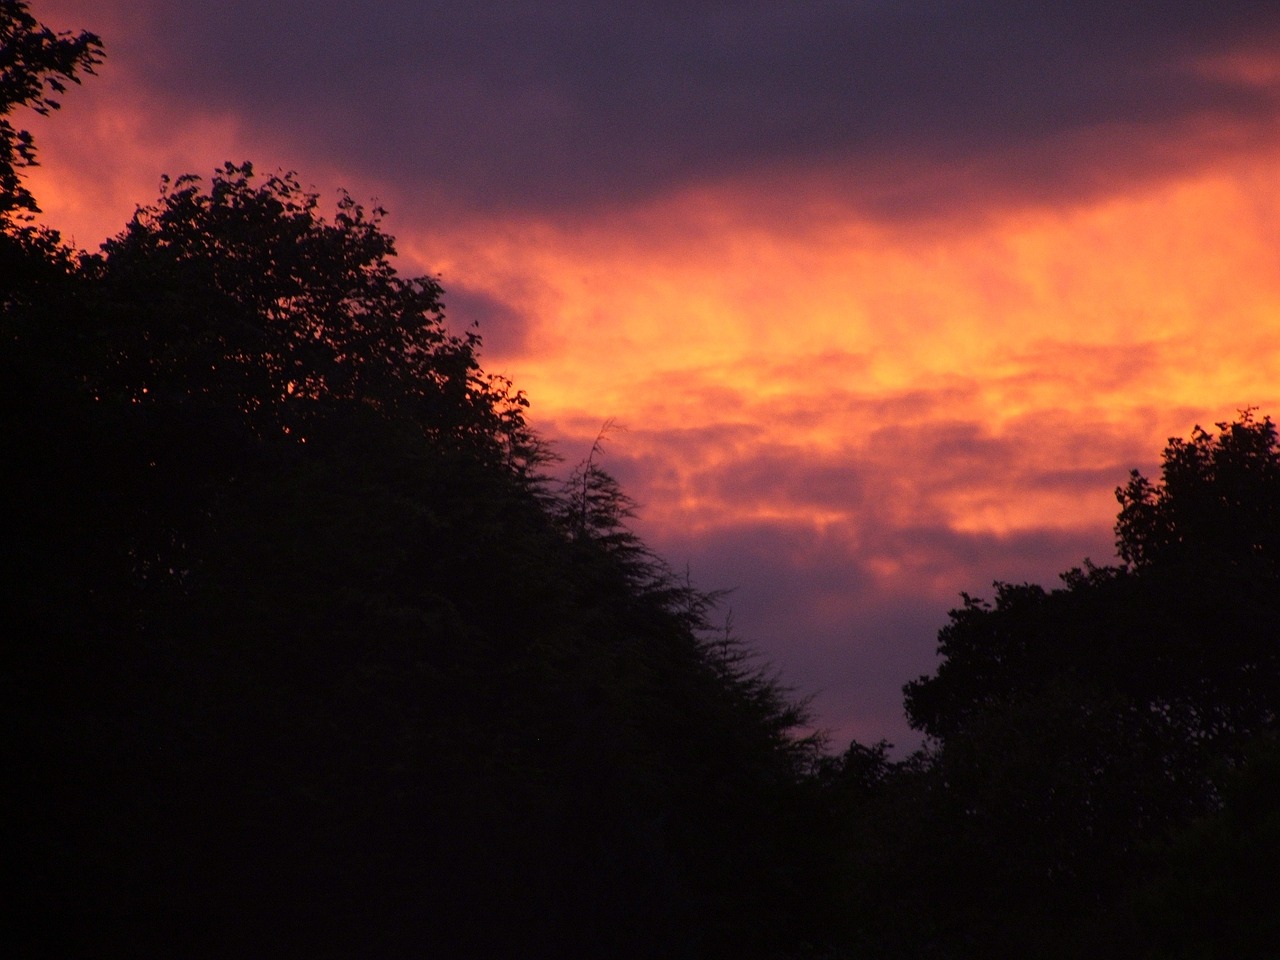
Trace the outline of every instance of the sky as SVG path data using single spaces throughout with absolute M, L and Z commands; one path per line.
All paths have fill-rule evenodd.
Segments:
M 484 369 L 509 376 L 531 398 L 530 422 L 572 466 L 607 425 L 604 462 L 640 506 L 635 528 L 662 557 L 705 589 L 729 589 L 723 613 L 810 708 L 836 750 L 852 739 L 918 744 L 901 713 L 901 685 L 936 668 L 936 635 L 963 592 L 990 597 L 993 581 L 1046 583 L 1084 560 L 1114 562 L 1115 490 L 1135 467 L 1155 476 L 1165 441 L 1253 408 L 1280 417 L 1280 5 L 1271 0 L 1026 0 L 795 0 L 785 3 L 690 0 L 653 3 L 275 0 L 31 0 L 32 13 L 55 29 L 90 29 L 104 38 L 107 60 L 52 118 L 26 117 L 42 161 L 28 179 L 47 223 L 90 250 L 156 197 L 161 174 L 209 173 L 227 160 L 292 171 L 333 201 L 339 187 L 387 207 L 405 273 L 439 275 L 451 325 L 479 324 Z

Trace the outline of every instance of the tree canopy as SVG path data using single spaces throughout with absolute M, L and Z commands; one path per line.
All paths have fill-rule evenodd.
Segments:
M 1244 411 L 1235 422 L 1217 424 L 1217 435 L 1197 426 L 1188 440 L 1172 437 L 1164 454 L 1160 482 L 1152 482 L 1135 470 L 1127 484 L 1116 491 L 1121 507 L 1116 529 L 1118 554 L 1131 567 L 1142 569 L 1178 564 L 1211 567 L 1221 566 L 1270 568 L 1280 561 L 1280 462 L 1275 425 L 1266 416 L 1259 422 L 1251 411 Z
M 122 234 L 108 241 L 87 266 L 119 309 L 117 316 L 145 339 L 117 346 L 118 373 L 103 388 L 131 385 L 138 402 L 190 401 L 200 396 L 240 411 L 258 433 L 285 431 L 302 438 L 305 422 L 345 401 L 417 424 L 441 442 L 497 445 L 513 460 L 529 457 L 531 441 L 519 413 L 526 401 L 498 378 L 482 375 L 475 354 L 476 334 L 452 335 L 444 325 L 438 281 L 428 277 L 401 279 L 392 264 L 394 240 L 381 229 L 382 209 L 367 210 L 343 193 L 331 223 L 318 214 L 319 194 L 303 189 L 293 174 L 274 175 L 257 184 L 251 164 L 224 166 L 205 189 L 194 175 L 165 182 L 159 203 L 139 210 Z
M 1030 584 L 997 584 L 994 604 L 966 596 L 939 635 L 940 664 L 935 674 L 906 684 L 907 718 L 932 740 L 925 768 L 943 805 L 934 807 L 968 864 L 978 864 L 966 905 L 951 919 L 976 933 L 975 956 L 1024 955 L 1049 936 L 1063 955 L 1134 954 L 1153 932 L 1135 912 L 1129 893 L 1176 863 L 1186 835 L 1205 818 L 1231 818 L 1232 773 L 1276 734 L 1280 711 L 1280 573 L 1276 519 L 1280 496 L 1280 455 L 1274 423 L 1245 410 L 1237 420 L 1168 442 L 1158 482 L 1135 472 L 1116 493 L 1121 507 L 1115 530 L 1122 566 L 1073 569 L 1055 591 Z
M 908 683 L 906 705 L 912 723 L 941 742 L 965 729 L 985 711 L 1014 697 L 1039 695 L 1045 687 L 1067 684 L 1119 696 L 1146 720 L 1172 726 L 1178 741 L 1217 744 L 1223 737 L 1247 737 L 1274 722 L 1280 687 L 1280 658 L 1273 621 L 1280 573 L 1280 451 L 1273 422 L 1246 411 L 1235 422 L 1218 424 L 1218 434 L 1197 428 L 1188 442 L 1174 437 L 1165 450 L 1161 482 L 1152 482 L 1136 471 L 1116 495 L 1122 507 L 1115 527 L 1122 567 L 1076 569 L 1063 576 L 1064 588 L 1050 592 L 1036 585 L 997 584 L 995 606 L 968 597 L 939 635 L 940 666 L 936 676 Z

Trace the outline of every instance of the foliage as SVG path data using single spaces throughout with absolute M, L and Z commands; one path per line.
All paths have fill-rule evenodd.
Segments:
M 1135 885 L 1113 938 L 1127 956 L 1153 960 L 1187 960 L 1218 957 L 1261 959 L 1273 956 L 1280 933 L 1280 918 L 1274 906 L 1280 901 L 1280 803 L 1280 744 L 1275 735 L 1265 735 L 1251 745 L 1242 764 L 1224 775 L 1222 808 L 1190 824 L 1159 849 L 1148 874 Z
M 908 719 L 933 739 L 927 767 L 950 811 L 949 843 L 980 869 L 964 899 L 943 899 L 944 911 L 981 946 L 974 956 L 1044 954 L 1047 939 L 1066 957 L 1108 951 L 1107 936 L 1120 937 L 1126 892 L 1162 866 L 1169 845 L 1200 818 L 1214 816 L 1224 801 L 1224 779 L 1247 758 L 1256 739 L 1274 733 L 1280 709 L 1280 573 L 1276 519 L 1280 496 L 1280 454 L 1272 422 L 1246 413 L 1214 434 L 1197 428 L 1189 441 L 1173 439 L 1165 450 L 1161 483 L 1136 474 L 1116 493 L 1122 507 L 1116 529 L 1124 566 L 1071 570 L 1060 589 L 997 583 L 994 604 L 968 597 L 939 634 L 940 664 L 935 674 L 909 683 L 904 691 Z
M 87 266 L 115 311 L 112 367 L 96 386 L 105 391 L 131 390 L 131 402 L 161 404 L 200 401 L 238 410 L 255 434 L 286 433 L 302 443 L 308 421 L 344 403 L 363 405 L 384 416 L 417 423 L 443 445 L 491 446 L 502 459 L 528 467 L 536 458 L 532 439 L 523 423 L 524 398 L 500 378 L 483 376 L 475 356 L 476 335 L 454 336 L 444 326 L 438 281 L 427 277 L 400 279 L 393 265 L 394 241 L 380 228 L 384 210 L 367 211 L 344 193 L 331 223 L 318 214 L 319 195 L 304 190 L 292 174 L 274 175 L 258 186 L 251 164 L 223 166 L 205 191 L 194 175 L 164 183 L 160 203 L 139 210 L 123 233 L 108 242 Z
M 1280 453 L 1275 426 L 1268 417 L 1258 421 L 1248 409 L 1233 423 L 1219 423 L 1216 435 L 1197 426 L 1188 441 L 1172 437 L 1164 454 L 1161 483 L 1153 483 L 1135 471 L 1127 485 L 1116 491 L 1121 507 L 1116 529 L 1119 555 L 1130 565 L 1141 568 L 1181 563 L 1197 566 L 1271 564 L 1280 563 Z

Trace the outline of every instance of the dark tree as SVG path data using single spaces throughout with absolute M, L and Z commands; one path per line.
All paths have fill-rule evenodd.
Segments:
M 34 199 L 22 182 L 22 170 L 36 163 L 33 137 L 27 130 L 15 127 L 9 117 L 24 107 L 46 115 L 60 106 L 57 97 L 65 92 L 67 82 L 79 82 L 79 74 L 92 73 L 95 65 L 101 61 L 102 44 L 92 33 L 57 34 L 35 21 L 23 0 L 0 0 L 0 311 L 8 313 L 39 300 L 47 307 L 72 270 L 74 254 L 63 247 L 57 232 L 29 223 L 38 209 Z
M 484 448 L 512 463 L 525 462 L 535 447 L 520 417 L 525 400 L 500 379 L 482 375 L 475 354 L 477 335 L 453 336 L 444 326 L 439 283 L 431 277 L 401 279 L 392 264 L 394 241 L 381 227 L 383 209 L 366 210 L 344 193 L 331 223 L 318 214 L 319 195 L 304 190 L 292 174 L 275 175 L 258 184 L 248 163 L 223 167 L 203 190 L 198 177 L 186 176 L 165 184 L 159 204 L 139 210 L 122 235 L 108 241 L 87 267 L 116 311 L 111 329 L 114 369 L 102 378 L 101 389 L 130 391 L 134 403 L 204 402 L 237 412 L 257 436 L 288 434 L 300 443 L 308 420 L 343 405 L 361 407 L 384 417 L 415 423 L 439 444 Z
M 1276 942 L 1280 942 L 1280 915 L 1275 908 L 1280 896 L 1280 794 L 1280 739 L 1273 735 L 1260 737 L 1249 749 L 1243 763 L 1224 775 L 1222 808 L 1190 824 L 1163 847 L 1153 869 L 1137 882 L 1122 919 L 1124 955 L 1145 960 L 1190 960 L 1194 958 L 1225 957 L 1264 960 L 1274 955 Z
M 1122 507 L 1116 529 L 1123 567 L 1072 570 L 1059 589 L 997 583 L 994 604 L 967 597 L 939 634 L 940 664 L 935 674 L 906 685 L 908 719 L 933 740 L 929 770 L 949 804 L 952 842 L 977 869 L 964 898 L 940 901 L 976 945 L 973 955 L 1079 955 L 1106 948 L 1090 936 L 1120 929 L 1126 889 L 1160 866 L 1162 848 L 1190 824 L 1221 809 L 1224 776 L 1243 761 L 1256 739 L 1274 733 L 1280 709 L 1280 574 L 1277 564 L 1280 455 L 1274 425 L 1246 413 L 1214 434 L 1197 428 L 1190 441 L 1173 439 L 1165 450 L 1160 483 L 1135 474 L 1117 494 Z
M 1144 719 L 1168 725 L 1179 739 L 1199 743 L 1237 734 L 1247 737 L 1274 724 L 1280 697 L 1280 649 L 1274 620 L 1280 550 L 1280 451 L 1273 422 L 1245 413 L 1235 423 L 1221 424 L 1217 435 L 1196 428 L 1191 441 L 1172 439 L 1165 452 L 1161 483 L 1154 483 L 1137 473 L 1116 493 L 1122 507 L 1117 524 L 1118 551 L 1128 564 L 1117 568 L 1087 567 L 1064 575 L 1064 588 L 1050 592 L 1038 586 L 998 584 L 995 606 L 968 597 L 939 636 L 941 663 L 936 675 L 908 683 L 906 703 L 910 720 L 940 743 L 974 725 L 984 714 L 1012 700 L 1064 682 L 1113 693 L 1132 705 Z
M 811 797 L 801 785 L 816 744 L 792 735 L 804 712 L 712 620 L 716 600 L 670 572 L 626 526 L 630 504 L 594 454 L 563 490 L 541 471 L 547 454 L 523 420 L 524 398 L 478 367 L 478 337 L 448 331 L 434 279 L 400 279 L 379 216 L 343 197 L 330 221 L 291 175 L 257 180 L 249 166 L 226 166 L 207 184 L 180 177 L 95 256 L 68 256 L 58 287 L 32 293 L 3 316 L 6 471 L 19 493 L 4 517 L 23 567 L 4 585 L 3 612 L 10 642 L 4 676 L 19 836 L 12 859 L 30 903 L 55 904 L 64 931 L 92 920 L 99 942 L 175 944 L 167 925 L 179 921 L 225 953 L 303 937 L 337 955 L 772 956 L 799 939 L 813 915 Z
M 1165 451 L 1160 482 L 1152 482 L 1134 470 L 1129 483 L 1116 491 L 1121 507 L 1116 529 L 1118 553 L 1125 562 L 1137 569 L 1182 565 L 1206 569 L 1223 567 L 1255 568 L 1271 574 L 1280 559 L 1280 450 L 1275 426 L 1268 416 L 1257 421 L 1251 411 L 1244 411 L 1236 422 L 1217 424 L 1218 434 L 1196 427 L 1190 439 L 1171 438 Z

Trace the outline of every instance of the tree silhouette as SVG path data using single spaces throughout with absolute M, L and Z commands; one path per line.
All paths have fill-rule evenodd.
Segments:
M 1122 506 L 1116 530 L 1123 567 L 1071 570 L 1060 589 L 997 583 L 994 604 L 967 597 L 939 634 L 940 665 L 935 673 L 905 687 L 908 719 L 933 739 L 928 770 L 951 805 L 949 834 L 969 863 L 978 865 L 964 905 L 951 901 L 958 922 L 970 930 L 977 956 L 1021 955 L 1051 939 L 1066 957 L 1104 948 L 1087 931 L 1116 931 L 1124 924 L 1098 920 L 1121 908 L 1126 890 L 1160 863 L 1162 845 L 1223 804 L 1223 776 L 1248 755 L 1252 742 L 1275 731 L 1280 703 L 1280 579 L 1277 575 L 1276 509 L 1280 501 L 1280 454 L 1272 421 L 1245 412 L 1236 422 L 1219 424 L 1216 434 L 1197 428 L 1189 441 L 1172 439 L 1165 451 L 1160 483 L 1135 474 L 1116 494 Z M 1094 915 L 1093 927 L 1080 928 L 1079 917 Z
M 1135 471 L 1126 485 L 1116 491 L 1122 509 L 1116 526 L 1118 554 L 1131 566 L 1140 569 L 1179 564 L 1204 567 L 1270 565 L 1280 562 L 1280 455 L 1275 427 L 1268 416 L 1259 422 L 1248 409 L 1234 422 L 1217 424 L 1217 435 L 1196 426 L 1190 439 L 1171 438 L 1164 455 L 1160 483 L 1154 483 Z
M 631 504 L 594 455 L 563 490 L 543 471 L 549 454 L 524 421 L 525 398 L 478 366 L 478 337 L 448 331 L 435 279 L 398 277 L 380 215 L 342 196 L 331 219 L 289 173 L 258 180 L 250 164 L 226 165 L 207 182 L 180 176 L 95 255 L 29 246 L 51 278 L 12 297 L 0 323 L 5 478 L 16 493 L 4 517 L 20 567 L 0 592 L 7 637 L 4 695 L 14 802 L 12 868 L 23 876 L 25 905 L 51 905 L 65 931 L 92 923 L 97 943 L 171 950 L 170 922 L 179 918 L 212 949 L 229 952 L 307 939 L 321 952 L 399 957 L 434 950 L 450 955 L 773 956 L 791 942 L 813 913 L 805 777 L 818 743 L 791 733 L 805 713 L 712 619 L 716 598 L 674 575 L 626 526 Z
M 113 346 L 118 369 L 102 379 L 103 390 L 131 390 L 138 403 L 192 402 L 199 398 L 237 410 L 259 435 L 286 431 L 301 441 L 308 420 L 341 404 L 356 404 L 431 432 L 438 444 L 490 445 L 504 459 L 529 465 L 535 446 L 522 421 L 524 399 L 499 378 L 483 376 L 475 355 L 476 335 L 454 336 L 444 327 L 439 282 L 427 277 L 402 279 L 393 268 L 394 240 L 381 229 L 382 209 L 367 210 L 343 193 L 332 223 L 318 215 L 319 195 L 303 190 L 293 174 L 274 175 L 258 185 L 250 163 L 222 167 L 205 190 L 194 175 L 164 182 L 160 203 L 139 210 L 123 233 L 108 242 L 87 267 L 116 308 L 112 332 L 129 338 Z

